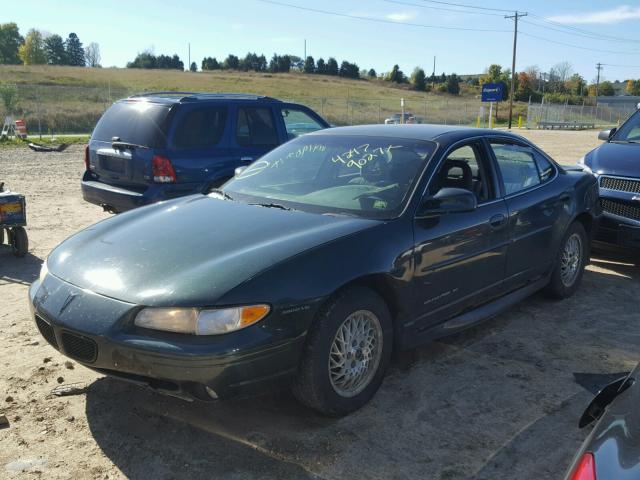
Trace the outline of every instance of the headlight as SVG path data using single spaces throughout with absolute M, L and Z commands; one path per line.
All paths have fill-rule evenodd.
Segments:
M 40 272 L 39 276 L 39 280 L 41 284 L 42 283 L 48 273 L 47 261 L 46 260 L 42 263 Z
M 144 328 L 196 335 L 217 335 L 235 331 L 249 326 L 261 320 L 269 313 L 270 309 L 269 305 L 255 305 L 221 309 L 171 308 L 145 308 L 138 313 L 134 321 L 135 325 Z
M 578 165 L 585 171 L 593 174 L 593 172 L 590 167 L 585 164 L 585 158 L 583 155 L 577 162 Z

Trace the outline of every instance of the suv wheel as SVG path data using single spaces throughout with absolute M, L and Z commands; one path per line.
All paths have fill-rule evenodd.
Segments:
M 335 416 L 342 416 L 359 408 L 369 401 L 379 387 L 391 357 L 393 334 L 391 316 L 385 303 L 380 297 L 368 289 L 360 287 L 353 287 L 345 290 L 332 299 L 320 312 L 316 320 L 309 331 L 299 370 L 293 385 L 293 391 L 298 400 L 310 407 L 326 415 Z
M 574 294 L 581 281 L 585 267 L 589 258 L 589 247 L 588 238 L 583 226 L 578 222 L 574 222 L 568 229 L 561 243 L 557 257 L 556 264 L 546 291 L 551 296 L 560 299 L 566 298 Z

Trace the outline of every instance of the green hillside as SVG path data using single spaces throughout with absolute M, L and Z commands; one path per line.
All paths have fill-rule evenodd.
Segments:
M 111 102 L 137 92 L 166 90 L 177 91 L 239 92 L 266 95 L 305 104 L 317 111 L 334 124 L 378 123 L 391 114 L 400 111 L 400 99 L 405 98 L 405 110 L 432 123 L 474 124 L 480 107 L 476 92 L 464 87 L 462 95 L 435 94 L 412 91 L 407 85 L 399 86 L 380 80 L 354 80 L 322 75 L 310 75 L 299 73 L 280 74 L 228 71 L 200 72 L 185 72 L 169 70 L 105 69 L 45 66 L 17 66 L 1 65 L 0 70 L 0 83 L 17 84 L 18 94 L 17 115 L 25 119 L 31 132 L 37 131 L 38 122 L 43 132 L 68 133 L 90 132 L 100 115 Z

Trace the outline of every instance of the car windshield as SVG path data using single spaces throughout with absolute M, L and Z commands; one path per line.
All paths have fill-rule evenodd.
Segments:
M 350 214 L 370 218 L 391 218 L 397 216 L 408 199 L 409 193 L 435 150 L 436 146 L 433 142 L 396 138 L 332 135 L 308 135 L 289 142 L 265 155 L 223 186 L 224 193 L 238 201 L 324 213 Z
M 617 142 L 640 142 L 640 112 L 637 112 L 619 128 L 612 139 L 612 141 Z

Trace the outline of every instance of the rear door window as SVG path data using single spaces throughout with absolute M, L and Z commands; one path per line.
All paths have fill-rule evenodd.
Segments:
M 92 135 L 92 139 L 111 143 L 114 137 L 118 137 L 121 141 L 156 148 L 164 146 L 166 142 L 167 120 L 171 108 L 166 105 L 159 105 L 144 101 L 125 101 L 115 103 L 106 111 L 98 122 Z
M 205 107 L 191 110 L 179 117 L 174 136 L 174 145 L 179 148 L 203 148 L 216 146 L 220 141 L 225 129 L 227 114 L 227 109 L 223 107 Z
M 236 128 L 236 140 L 239 146 L 247 146 L 272 147 L 278 145 L 278 137 L 271 109 L 258 107 L 242 107 L 238 109 Z
M 284 108 L 281 110 L 287 134 L 289 139 L 292 139 L 304 134 L 325 128 L 324 126 L 306 112 L 300 109 L 292 108 Z

